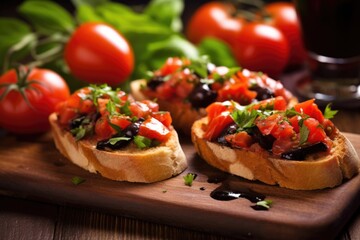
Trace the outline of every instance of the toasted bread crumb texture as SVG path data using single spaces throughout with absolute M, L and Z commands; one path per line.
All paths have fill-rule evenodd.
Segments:
M 333 147 L 330 154 L 325 156 L 309 156 L 305 161 L 292 161 L 272 157 L 268 152 L 257 147 L 258 151 L 254 151 L 230 148 L 222 145 L 204 140 L 203 137 L 204 133 L 202 129 L 202 125 L 207 123 L 207 118 L 203 118 L 195 122 L 192 128 L 192 140 L 199 155 L 207 162 L 211 165 L 226 172 L 251 180 L 257 180 L 272 185 L 278 185 L 281 187 L 298 190 L 310 190 L 321 189 L 329 187 L 334 187 L 341 184 L 344 179 L 349 179 L 358 174 L 360 166 L 359 159 L 355 150 L 347 138 L 340 133 L 335 139 Z
M 57 123 L 57 118 L 56 114 L 52 114 L 49 118 L 51 124 L 54 141 L 57 148 L 64 156 L 77 165 L 93 173 L 98 173 L 107 178 L 119 181 L 139 182 L 143 182 L 147 183 L 160 181 L 179 174 L 187 167 L 186 157 L 179 143 L 178 136 L 175 130 L 172 130 L 171 136 L 167 142 L 160 146 L 142 150 L 137 148 L 124 150 L 110 151 L 97 150 L 94 144 L 86 140 L 75 141 L 74 137 L 68 132 L 61 129 Z

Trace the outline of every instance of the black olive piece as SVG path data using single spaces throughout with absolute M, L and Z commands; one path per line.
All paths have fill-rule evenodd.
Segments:
M 105 148 L 108 148 L 114 150 L 123 148 L 127 146 L 130 142 L 129 140 L 120 140 L 118 141 L 114 144 L 110 144 L 109 139 L 105 139 L 98 142 L 96 146 L 96 149 L 101 150 L 105 150 Z M 118 136 L 113 136 L 116 137 Z
M 269 151 L 272 149 L 273 144 L 276 138 L 271 135 L 263 135 L 258 128 L 259 127 L 254 127 L 250 133 L 250 134 L 257 143 L 263 148 Z
M 220 135 L 217 139 L 217 142 L 221 144 L 226 146 L 230 146 L 230 144 L 226 141 L 225 136 L 227 135 L 236 133 L 237 128 L 237 124 L 235 123 L 230 125 L 222 131 Z
M 135 122 L 131 124 L 126 128 L 123 131 L 123 135 L 126 137 L 132 138 L 137 135 L 141 124 L 144 120 L 145 119 L 141 118 L 139 119 Z
M 164 77 L 162 76 L 154 76 L 154 77 L 150 79 L 147 83 L 148 88 L 149 88 L 154 91 L 158 86 L 164 83 Z
M 217 92 L 210 89 L 209 85 L 207 84 L 198 84 L 191 92 L 189 95 L 188 99 L 192 106 L 192 107 L 196 108 L 200 108 L 205 107 L 209 105 L 215 101 L 217 97 Z
M 327 146 L 322 142 L 320 142 L 313 145 L 305 147 L 301 147 L 297 149 L 291 151 L 285 152 L 281 154 L 281 158 L 289 160 L 304 160 L 308 154 L 310 154 L 318 152 L 323 152 L 327 150 Z
M 86 115 L 82 115 L 84 116 L 80 116 L 71 120 L 69 126 L 70 129 L 74 129 L 80 127 L 81 124 L 86 117 Z
M 263 87 L 265 88 L 258 86 L 260 85 L 255 85 L 249 88 L 249 89 L 256 92 L 257 93 L 256 98 L 259 101 L 275 97 L 273 90 L 272 92 L 269 88 Z

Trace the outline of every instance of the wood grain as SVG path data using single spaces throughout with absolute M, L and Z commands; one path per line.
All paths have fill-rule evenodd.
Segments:
M 242 186 L 264 194 L 275 202 L 271 211 L 263 212 L 257 212 L 250 208 L 250 203 L 244 199 L 228 202 L 216 201 L 209 197 L 210 192 L 219 185 L 207 183 L 207 178 L 221 173 L 206 164 L 195 154 L 192 145 L 183 140 L 183 147 L 190 164 L 189 168 L 179 176 L 162 182 L 151 184 L 136 184 L 111 181 L 94 174 L 89 173 L 73 165 L 60 155 L 54 147 L 50 136 L 40 136 L 34 139 L 17 138 L 9 136 L 0 140 L 0 188 L 20 193 L 30 198 L 42 199 L 57 204 L 79 206 L 93 209 L 79 214 L 83 220 L 84 225 L 76 226 L 77 218 L 68 216 L 69 212 L 63 213 L 70 222 L 60 221 L 55 234 L 56 240 L 74 235 L 78 239 L 85 239 L 98 231 L 97 235 L 105 239 L 111 239 L 118 234 L 115 229 L 121 223 L 109 224 L 116 222 L 113 215 L 100 215 L 96 213 L 96 209 L 113 214 L 117 214 L 143 219 L 147 222 L 160 223 L 215 234 L 225 235 L 230 237 L 253 238 L 294 239 L 313 239 L 317 237 L 323 237 L 334 238 L 339 232 L 349 219 L 360 202 L 359 190 L 360 182 L 359 176 L 334 189 L 329 189 L 318 191 L 295 191 L 244 180 L 240 178 L 230 177 Z M 199 174 L 192 187 L 185 186 L 182 177 L 189 172 L 193 172 Z M 353 134 L 346 134 L 358 150 L 360 147 L 360 136 Z M 79 176 L 87 180 L 82 185 L 72 185 L 71 180 L 72 176 Z M 97 228 L 92 225 L 103 224 Z M 124 229 L 124 225 L 119 228 Z M 145 227 L 142 231 L 147 231 Z M 205 190 L 201 191 L 202 186 Z

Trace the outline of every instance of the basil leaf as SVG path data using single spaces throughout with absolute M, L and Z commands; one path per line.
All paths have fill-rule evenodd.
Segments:
M 184 1 L 182 0 L 152 0 L 147 6 L 144 11 L 144 13 L 151 17 L 153 19 L 157 22 L 162 24 L 166 26 L 170 29 L 175 32 L 181 32 L 182 28 L 181 14 L 182 14 L 184 7 Z
M 328 104 L 327 105 L 324 111 L 324 116 L 326 119 L 330 119 L 334 117 L 337 114 L 338 110 L 333 110 L 331 109 L 331 105 L 330 103 Z
M 117 142 L 122 141 L 128 141 L 132 139 L 128 137 L 116 137 L 114 138 L 110 138 L 108 141 L 108 143 L 112 144 L 110 145 L 115 145 Z
M 137 135 L 134 138 L 134 142 L 138 148 L 142 149 L 147 148 L 151 146 L 152 140 L 143 136 Z
M 307 126 L 302 122 L 301 124 L 300 131 L 300 142 L 299 144 L 301 145 L 305 143 L 306 143 L 307 139 L 308 139 L 309 133 L 310 132 Z M 300 126 L 300 121 L 299 124 Z
M 46 35 L 50 35 L 59 32 L 71 32 L 75 28 L 75 24 L 72 17 L 69 12 L 57 3 L 51 1 L 37 0 L 29 0 L 21 4 L 18 10 L 28 21 L 32 23 L 37 31 L 41 33 Z
M 132 114 L 132 113 L 129 107 L 130 106 L 130 102 L 128 101 L 126 101 L 124 105 L 120 107 L 120 111 L 121 113 L 126 115 L 127 116 L 131 116 Z
M 81 125 L 77 128 L 71 129 L 70 131 L 75 138 L 76 142 L 77 141 L 85 137 L 86 133 L 86 128 L 85 128 Z
M 220 66 L 234 67 L 238 65 L 229 47 L 223 42 L 214 38 L 206 38 L 202 40 L 198 46 L 199 54 L 202 55 L 207 55 L 215 65 Z
M 76 15 L 75 13 L 77 21 L 81 23 L 88 22 L 96 21 L 97 22 L 102 22 L 104 21 L 102 17 L 98 14 L 92 6 L 88 5 L 79 5 L 77 8 Z

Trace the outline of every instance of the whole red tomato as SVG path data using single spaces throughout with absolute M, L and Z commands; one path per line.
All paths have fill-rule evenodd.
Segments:
M 290 51 L 287 39 L 284 36 L 279 30 L 271 26 L 254 22 L 246 24 L 236 37 L 237 43 L 234 54 L 239 64 L 243 67 L 253 71 L 261 71 L 273 77 L 278 77 L 279 75 L 284 69 L 287 64 L 289 57 L 289 51 Z
M 198 8 L 190 19 L 186 28 L 186 35 L 188 39 L 192 42 L 196 44 L 200 43 L 203 38 L 208 37 L 214 37 L 222 40 L 227 43 L 231 46 L 235 46 L 235 40 L 234 36 L 241 30 L 244 20 L 242 18 L 232 17 L 237 12 L 234 6 L 228 3 L 220 2 L 211 2 L 202 5 Z
M 112 27 L 102 23 L 84 23 L 77 28 L 70 38 L 65 48 L 64 57 L 72 73 L 78 78 L 89 83 L 94 83 L 98 84 L 105 83 L 109 85 L 114 86 L 124 82 L 129 77 L 133 70 L 134 66 L 134 57 L 132 49 L 124 37 Z
M 56 73 L 50 70 L 35 68 L 29 71 L 25 68 L 19 68 L 18 73 L 13 69 L 8 71 L 0 77 L 0 127 L 12 132 L 20 134 L 28 134 L 44 132 L 50 129 L 48 118 L 51 113 L 55 111 L 55 107 L 58 103 L 67 99 L 70 95 L 69 89 L 64 79 Z
M 267 4 L 263 10 L 263 14 L 266 15 L 262 22 L 273 26 L 280 30 L 285 36 L 288 41 L 290 49 L 289 65 L 298 65 L 303 64 L 306 58 L 306 53 L 302 37 L 301 29 L 294 5 L 292 3 L 284 2 L 276 2 Z

